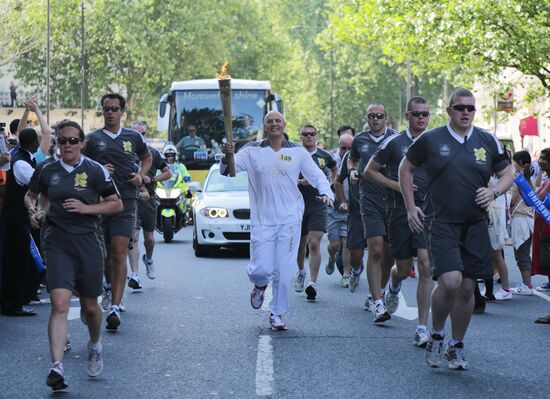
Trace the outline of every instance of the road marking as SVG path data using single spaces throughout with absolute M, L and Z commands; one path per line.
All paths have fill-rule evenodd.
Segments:
M 549 302 L 550 302 L 550 296 L 546 295 L 541 292 L 534 289 L 533 288 L 533 293 L 534 295 L 539 297 Z
M 69 321 L 72 320 L 79 318 L 80 318 L 80 306 L 76 307 L 70 307 L 69 310 L 68 315 L 68 319 Z
M 262 306 L 261 309 L 265 311 L 270 310 L 269 307 L 269 303 L 271 302 L 272 298 L 272 289 L 271 284 L 269 284 L 266 289 L 264 293 L 264 301 Z
M 418 308 L 416 307 L 408 307 L 404 296 L 401 291 L 400 293 L 399 291 L 399 306 L 395 313 L 391 316 L 395 316 L 403 318 L 409 320 L 414 320 L 418 318 Z
M 267 335 L 259 335 L 256 370 L 256 396 L 272 396 L 273 388 L 273 348 L 271 342 L 271 336 Z

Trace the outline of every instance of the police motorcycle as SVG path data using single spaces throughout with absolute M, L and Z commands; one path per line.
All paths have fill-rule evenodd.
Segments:
M 159 202 L 157 209 L 156 230 L 162 234 L 165 242 L 170 243 L 177 232 L 187 224 L 189 217 L 190 201 L 193 195 L 187 187 L 192 178 L 183 164 L 177 162 L 177 149 L 172 143 L 168 143 L 163 150 L 163 154 L 167 164 L 171 171 L 172 175 L 170 179 L 158 182 L 155 191 L 156 196 Z

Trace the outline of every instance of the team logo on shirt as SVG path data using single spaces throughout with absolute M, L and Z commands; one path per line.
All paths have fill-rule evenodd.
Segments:
M 124 141 L 123 143 L 123 147 L 125 152 L 132 152 L 132 143 L 129 141 Z
M 486 150 L 482 147 L 480 148 L 474 149 L 474 152 L 476 163 L 481 164 L 486 163 Z
M 279 160 L 290 162 L 291 162 L 292 158 L 290 155 L 281 154 L 279 157 Z
M 83 173 L 77 173 L 75 176 L 75 183 L 74 187 L 77 189 L 83 189 L 87 188 L 87 175 L 84 171 Z
M 326 165 L 325 159 L 321 158 L 318 158 L 318 163 L 320 167 L 325 167 Z
M 441 144 L 440 147 L 440 155 L 443 156 L 447 157 L 450 156 L 450 151 L 451 153 L 450 146 L 446 144 Z
M 60 175 L 58 174 L 53 174 L 50 180 L 49 185 L 54 186 L 54 185 L 58 185 L 60 182 Z

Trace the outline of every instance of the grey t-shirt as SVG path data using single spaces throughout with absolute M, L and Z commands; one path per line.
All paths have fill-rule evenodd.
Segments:
M 399 134 L 392 135 L 384 141 L 374 154 L 373 159 L 378 163 L 385 167 L 388 178 L 395 181 L 399 181 L 399 166 L 408 149 L 415 141 L 407 129 Z M 419 188 L 414 193 L 415 204 L 423 210 L 427 184 L 427 175 L 424 166 L 415 167 L 414 174 L 414 184 Z M 405 204 L 401 193 L 392 189 L 387 189 L 387 200 L 386 205 L 387 209 L 405 209 Z
M 96 215 L 87 215 L 69 212 L 63 207 L 64 201 L 71 198 L 77 199 L 86 204 L 98 204 L 101 197 L 107 197 L 117 193 L 117 192 L 106 169 L 96 162 L 83 156 L 80 163 L 70 172 L 58 161 L 47 164 L 43 167 L 38 178 L 38 184 L 31 189 L 36 189 L 36 194 L 40 193 L 49 199 L 50 205 L 46 218 L 47 222 L 71 234 L 77 235 L 96 232 L 100 224 L 100 217 Z
M 147 174 L 151 178 L 157 175 L 157 171 L 164 169 L 167 165 L 163 155 L 156 149 L 154 147 L 148 146 L 148 148 L 152 156 L 152 164 L 150 169 Z M 156 184 L 155 182 L 151 182 L 150 184 L 146 185 L 146 187 L 150 195 L 153 195 L 155 190 Z M 139 166 L 140 161 L 138 157 L 136 157 L 136 164 Z
M 464 223 L 481 221 L 487 218 L 486 210 L 475 204 L 476 190 L 482 187 L 487 187 L 490 177 L 506 168 L 509 163 L 507 155 L 499 141 L 494 135 L 474 126 L 471 134 L 462 144 L 452 135 L 447 126 L 442 126 L 425 133 L 410 147 L 406 155 L 407 159 L 415 166 L 424 165 L 428 176 L 428 183 L 425 216 L 425 220 L 436 220 L 451 223 Z
M 113 165 L 115 170 L 112 176 L 115 184 L 122 199 L 137 198 L 137 188 L 128 181 L 132 176 L 135 171 L 135 164 L 136 154 L 140 159 L 148 152 L 148 148 L 142 136 L 139 132 L 126 128 L 122 128 L 119 134 L 114 139 L 101 129 L 96 130 L 88 135 L 84 154 L 103 165 L 109 163 Z
M 350 152 L 350 157 L 359 161 L 358 171 L 360 176 L 360 196 L 366 207 L 366 211 L 381 212 L 385 212 L 386 191 L 385 188 L 364 178 L 363 173 L 366 166 L 370 159 L 385 139 L 396 133 L 393 129 L 387 128 L 385 133 L 380 136 L 375 136 L 368 132 L 362 132 L 355 136 L 352 145 Z M 380 171 L 385 175 L 385 170 L 383 169 Z

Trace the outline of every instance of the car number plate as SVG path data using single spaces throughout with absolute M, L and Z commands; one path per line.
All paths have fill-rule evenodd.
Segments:
M 250 231 L 250 225 L 248 224 L 241 224 L 240 227 L 241 227 L 241 231 Z

